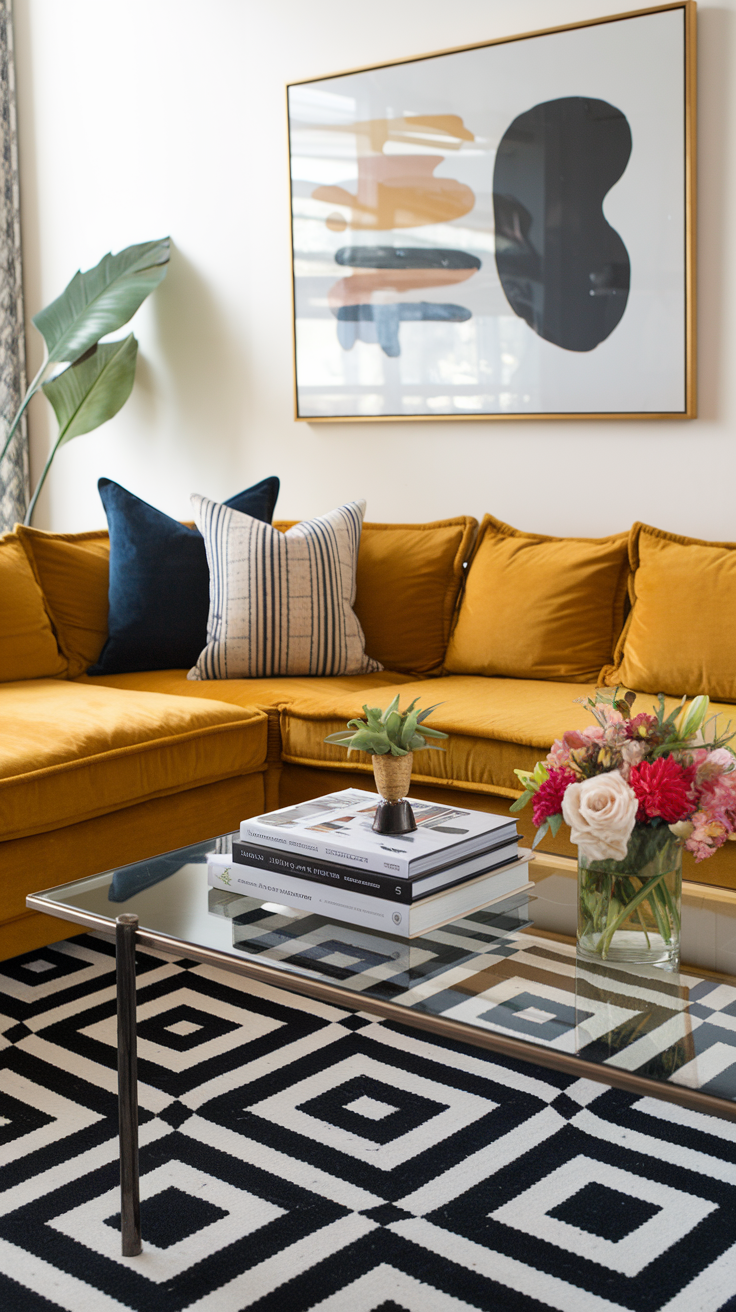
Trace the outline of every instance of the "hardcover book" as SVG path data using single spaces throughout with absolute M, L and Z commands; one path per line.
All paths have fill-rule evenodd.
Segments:
M 474 876 L 484 874 L 515 859 L 519 850 L 515 837 L 467 860 L 445 866 L 432 874 L 418 875 L 404 879 L 391 875 L 325 861 L 319 858 L 286 852 L 235 839 L 232 844 L 232 857 L 234 862 L 251 868 L 317 882 L 409 904 L 429 894 Z
M 296 855 L 315 857 L 359 869 L 388 874 L 403 879 L 430 873 L 488 850 L 500 843 L 514 840 L 517 835 L 516 824 L 513 818 L 408 798 L 417 824 L 416 832 L 396 836 L 374 833 L 372 825 L 378 800 L 375 793 L 354 789 L 347 789 L 243 821 L 240 830 L 241 841 L 278 849 Z
M 523 849 L 518 859 L 493 872 L 470 879 L 410 904 L 402 903 L 280 874 L 273 874 L 238 864 L 226 856 L 212 854 L 208 859 L 208 882 L 211 887 L 240 894 L 264 902 L 306 910 L 329 919 L 334 919 L 405 937 L 415 937 L 518 892 L 531 889 L 527 867 L 533 853 Z

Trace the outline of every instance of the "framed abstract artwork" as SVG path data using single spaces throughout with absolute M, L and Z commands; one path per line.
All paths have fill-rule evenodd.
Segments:
M 292 84 L 287 88 L 291 180 L 296 418 L 304 420 L 599 418 L 692 417 L 695 413 L 694 179 L 695 175 L 695 2 L 682 2 Z

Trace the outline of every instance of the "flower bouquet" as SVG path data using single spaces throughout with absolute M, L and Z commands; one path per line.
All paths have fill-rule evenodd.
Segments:
M 533 771 L 515 770 L 525 792 L 510 808 L 518 812 L 532 799 L 536 846 L 548 831 L 555 836 L 563 820 L 570 826 L 570 840 L 578 846 L 578 952 L 585 958 L 676 966 L 679 957 L 682 848 L 690 850 L 698 862 L 712 855 L 727 839 L 736 838 L 736 753 L 727 745 L 734 736 L 728 724 L 720 733 L 717 715 L 707 719 L 709 699 L 703 695 L 665 715 L 665 697 L 660 693 L 656 713 L 632 714 L 636 693 L 616 690 L 580 700 L 592 713 L 596 723 L 581 731 L 567 731 Z

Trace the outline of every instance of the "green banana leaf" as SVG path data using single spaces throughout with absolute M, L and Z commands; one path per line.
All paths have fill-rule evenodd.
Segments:
M 138 344 L 134 334 L 122 340 L 100 345 L 44 385 L 42 389 L 53 406 L 59 425 L 59 433 L 35 490 L 25 518 L 25 523 L 30 525 L 38 498 L 55 455 L 59 448 L 67 442 L 94 429 L 114 416 L 122 407 L 130 394 L 134 383 Z
M 130 394 L 134 383 L 138 343 L 133 333 L 123 340 L 97 346 L 95 350 L 43 385 L 42 389 L 53 406 L 59 425 L 57 448 L 76 437 L 93 430 L 111 418 L 120 410 Z
M 77 273 L 58 298 L 32 318 L 44 338 L 49 362 L 75 361 L 102 337 L 117 330 L 131 318 L 148 295 L 165 277 L 170 248 L 169 238 L 129 247 L 115 255 L 109 253 L 91 270 Z

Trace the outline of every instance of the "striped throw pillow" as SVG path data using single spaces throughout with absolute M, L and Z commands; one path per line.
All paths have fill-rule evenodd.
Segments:
M 284 533 L 244 513 L 196 495 L 191 498 L 196 520 L 204 539 L 210 573 L 210 604 L 206 645 L 187 678 L 197 680 L 224 678 L 258 678 L 282 675 L 331 675 L 358 674 L 381 670 L 383 666 L 366 655 L 362 628 L 353 610 L 356 586 L 356 569 L 365 501 L 352 502 L 316 519 L 301 522 Z

